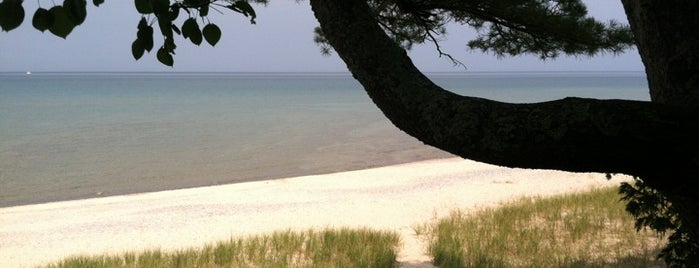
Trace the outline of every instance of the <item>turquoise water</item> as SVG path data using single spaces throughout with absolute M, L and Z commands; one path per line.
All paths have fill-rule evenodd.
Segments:
M 359 84 L 346 74 L 202 74 L 196 73 L 164 74 L 42 73 L 30 75 L 5 73 L 0 76 L 0 207 L 13 205 L 227 183 L 342 171 L 449 156 L 447 154 L 426 146 L 399 131 L 384 118 L 363 91 Z M 569 96 L 647 100 L 647 86 L 642 73 L 514 73 L 508 74 L 483 73 L 479 74 L 432 74 L 437 83 L 458 93 L 510 102 L 537 102 Z

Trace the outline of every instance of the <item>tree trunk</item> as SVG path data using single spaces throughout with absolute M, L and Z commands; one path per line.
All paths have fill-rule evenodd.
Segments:
M 652 101 L 670 106 L 695 108 L 699 106 L 699 1 L 694 0 L 674 1 L 640 0 L 622 0 L 632 30 L 635 36 L 638 49 L 645 67 Z M 680 175 L 685 178 L 669 187 L 667 181 L 672 174 L 660 174 L 648 182 L 651 186 L 662 191 L 680 211 L 682 215 L 682 224 L 688 226 L 694 231 L 692 235 L 695 239 L 699 239 L 699 199 L 696 191 L 699 190 L 698 173 L 694 170 Z M 699 166 L 699 157 L 695 146 L 691 160 L 695 166 Z M 699 139 L 698 135 L 693 139 Z
M 674 1 L 640 0 L 622 0 L 631 27 L 636 39 L 637 46 L 645 67 L 650 89 L 652 101 L 671 105 L 697 107 L 699 103 L 699 1 L 694 0 Z
M 629 0 L 624 1 L 631 20 L 631 25 L 639 40 L 639 49 L 647 67 L 653 102 L 572 98 L 536 104 L 509 104 L 477 98 L 460 96 L 442 89 L 434 84 L 415 67 L 405 51 L 392 41 L 376 23 L 373 12 L 363 0 L 311 0 L 311 4 L 325 36 L 372 99 L 392 123 L 402 130 L 425 143 L 466 158 L 509 167 L 554 169 L 581 172 L 625 173 L 643 178 L 648 184 L 673 197 L 673 201 L 685 208 L 683 213 L 692 213 L 692 219 L 699 218 L 698 201 L 693 192 L 697 189 L 696 175 L 699 171 L 699 111 L 697 105 L 698 60 L 696 51 L 699 25 L 678 25 L 685 23 L 673 8 L 654 18 L 646 8 L 659 9 L 675 5 L 677 9 L 696 8 L 695 0 L 686 0 L 686 7 L 675 2 Z M 691 227 L 699 233 L 699 219 Z M 682 29 L 680 33 L 672 35 L 675 26 Z M 699 12 L 686 12 L 688 19 Z M 659 22 L 648 18 L 668 20 Z

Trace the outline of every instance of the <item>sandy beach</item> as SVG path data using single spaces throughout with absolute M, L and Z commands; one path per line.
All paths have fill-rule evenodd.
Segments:
M 111 253 L 152 248 L 175 249 L 199 246 L 228 238 L 281 230 L 332 227 L 368 227 L 379 230 L 395 230 L 401 234 L 403 244 L 398 257 L 403 267 L 429 267 L 430 258 L 424 254 L 424 245 L 414 235 L 413 227 L 449 213 L 452 209 L 474 210 L 527 195 L 545 196 L 590 189 L 594 187 L 615 186 L 629 177 L 617 176 L 608 182 L 603 174 L 583 173 L 569 173 L 556 171 L 513 169 L 494 166 L 457 158 L 424 161 L 356 171 L 215 186 L 12 207 L 0 208 L 0 267 L 30 267 L 58 260 L 69 255 Z

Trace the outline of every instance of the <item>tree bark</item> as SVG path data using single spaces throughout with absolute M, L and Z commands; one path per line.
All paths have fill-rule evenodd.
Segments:
M 622 0 L 631 28 L 634 33 L 639 53 L 644 64 L 648 81 L 652 102 L 679 107 L 687 107 L 696 109 L 699 105 L 699 15 L 699 1 L 694 0 L 672 1 L 638 0 Z M 685 178 L 669 186 L 666 180 L 672 174 L 658 175 L 649 184 L 664 193 L 681 214 L 682 224 L 689 227 L 692 232 L 693 239 L 699 239 L 699 199 L 696 192 L 699 188 L 698 173 L 694 170 L 682 174 Z M 699 156 L 697 156 L 697 149 L 693 147 L 695 154 L 690 156 L 695 166 L 699 166 Z M 672 155 L 673 160 L 678 156 Z M 693 139 L 699 139 L 698 135 Z
M 672 1 L 642 0 L 622 0 L 632 30 L 636 38 L 637 46 L 646 70 L 652 101 L 671 105 L 695 107 L 699 105 L 699 1 L 694 0 Z
M 394 43 L 375 22 L 371 11 L 364 1 L 357 0 L 337 1 L 311 1 L 315 13 L 328 40 L 383 113 L 400 129 L 428 144 L 470 159 L 512 167 L 556 169 L 585 172 L 623 173 L 646 177 L 671 174 L 678 175 L 696 172 L 699 121 L 695 110 L 650 102 L 572 98 L 536 104 L 510 104 L 456 95 L 435 85 L 414 66 L 404 50 Z
M 649 185 L 673 197 L 672 201 L 684 207 L 683 214 L 692 213 L 693 227 L 699 235 L 699 205 L 693 191 L 699 186 L 695 178 L 699 171 L 699 115 L 697 93 L 698 70 L 697 45 L 699 22 L 689 26 L 677 25 L 685 23 L 675 11 L 687 8 L 675 2 L 628 0 L 624 2 L 639 43 L 639 50 L 646 65 L 653 102 L 572 98 L 533 104 L 509 104 L 471 97 L 458 96 L 435 85 L 414 66 L 406 52 L 393 42 L 377 24 L 374 15 L 364 0 L 311 0 L 312 8 L 326 38 L 375 103 L 392 123 L 402 130 L 425 143 L 466 158 L 509 167 L 552 169 L 581 172 L 623 173 L 643 178 Z M 653 17 L 650 10 L 674 5 L 679 7 Z M 686 0 L 686 5 L 696 9 L 691 12 L 678 12 L 690 17 L 697 15 L 695 0 Z M 677 20 L 658 22 L 648 18 L 664 20 L 677 16 Z M 676 35 L 670 33 L 675 25 L 681 29 Z

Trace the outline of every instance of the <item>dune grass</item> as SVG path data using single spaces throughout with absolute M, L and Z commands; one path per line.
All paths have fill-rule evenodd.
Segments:
M 77 268 L 92 267 L 96 268 L 111 267 L 268 267 L 394 267 L 396 263 L 396 249 L 400 241 L 399 235 L 395 232 L 377 231 L 366 229 L 328 229 L 321 231 L 290 231 L 276 232 L 270 235 L 263 235 L 221 242 L 196 249 L 189 249 L 172 252 L 153 250 L 136 253 L 128 253 L 117 255 L 89 256 L 72 257 L 45 267 Z
M 634 227 L 634 219 L 624 209 L 625 204 L 619 201 L 620 197 L 616 188 L 592 190 L 593 191 L 548 198 L 524 198 L 518 201 L 495 208 L 487 209 L 471 215 L 456 211 L 448 217 L 417 227 L 415 231 L 429 242 L 428 250 L 434 259 L 434 263 L 440 267 L 665 267 L 656 257 L 665 240 L 649 230 L 637 233 Z
M 415 231 L 428 242 L 428 250 L 438 267 L 664 267 L 664 263 L 656 259 L 657 254 L 664 243 L 664 238 L 650 231 L 635 232 L 634 220 L 625 210 L 615 187 L 548 198 L 523 198 L 515 202 L 469 214 L 455 211 L 448 217 L 415 227 Z M 285 231 L 222 242 L 201 247 L 171 252 L 158 250 L 112 255 L 72 257 L 45 267 L 247 267 L 395 267 L 400 238 L 397 232 L 342 228 L 317 231 Z

